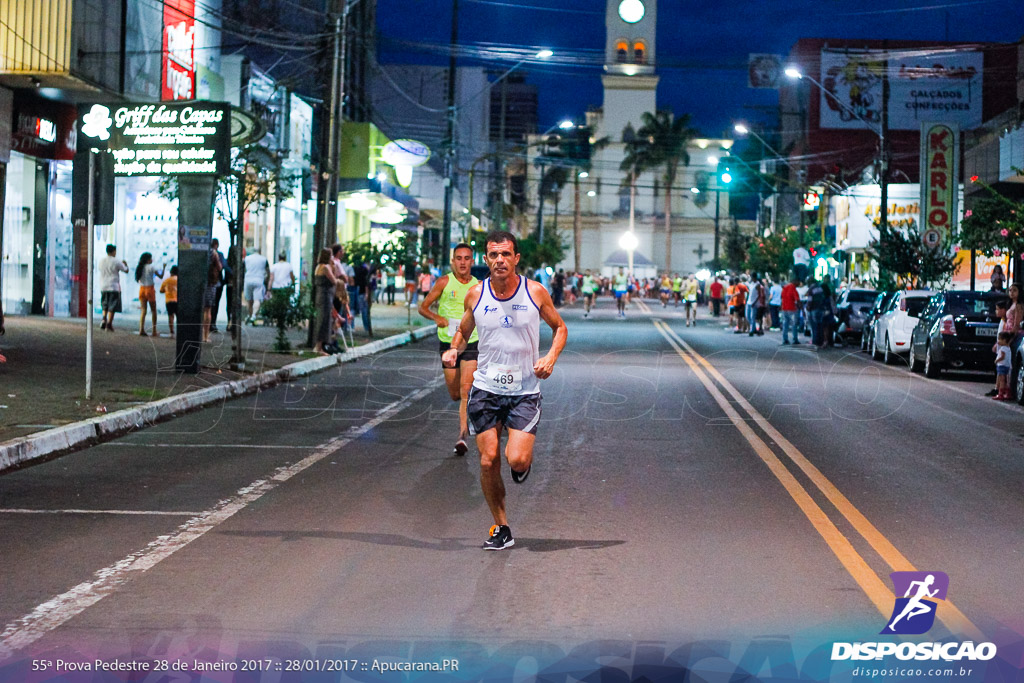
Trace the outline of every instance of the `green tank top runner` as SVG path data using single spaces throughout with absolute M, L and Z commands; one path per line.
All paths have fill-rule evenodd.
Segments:
M 443 342 L 451 342 L 455 329 L 460 322 L 465 311 L 464 303 L 469 290 L 479 282 L 472 275 L 466 284 L 460 283 L 453 273 L 449 273 L 447 283 L 438 301 L 438 314 L 450 321 L 447 327 L 437 327 L 438 338 Z M 478 332 L 474 329 L 473 333 L 467 342 L 471 343 L 478 341 Z

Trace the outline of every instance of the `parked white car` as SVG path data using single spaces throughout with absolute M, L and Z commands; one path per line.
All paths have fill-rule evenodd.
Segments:
M 899 356 L 909 353 L 911 335 L 919 320 L 919 316 L 935 293 L 928 290 L 904 290 L 897 293 L 889 303 L 888 307 L 874 322 L 872 357 L 876 359 L 883 359 L 886 364 L 894 364 Z

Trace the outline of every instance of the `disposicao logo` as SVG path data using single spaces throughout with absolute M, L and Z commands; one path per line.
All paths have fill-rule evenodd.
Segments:
M 949 576 L 943 572 L 935 571 L 891 572 L 896 599 L 892 613 L 880 635 L 923 635 L 932 628 L 941 602 L 946 599 L 949 586 Z M 849 660 L 879 660 L 887 656 L 894 656 L 900 660 L 986 661 L 996 657 L 997 647 L 989 642 L 982 643 L 949 641 L 945 642 L 874 642 L 834 643 L 831 655 L 832 661 Z
M 919 571 L 910 572 L 904 571 L 890 573 L 894 588 L 896 598 L 893 612 L 886 626 L 880 633 L 885 634 L 917 635 L 925 633 L 932 628 L 940 601 L 945 600 L 949 585 L 949 577 L 944 572 L 932 571 L 927 572 Z
M 113 122 L 109 115 L 111 111 L 106 106 L 96 104 L 92 106 L 89 112 L 83 116 L 83 122 L 82 131 L 85 135 L 103 140 L 109 139 L 110 135 L 109 130 Z

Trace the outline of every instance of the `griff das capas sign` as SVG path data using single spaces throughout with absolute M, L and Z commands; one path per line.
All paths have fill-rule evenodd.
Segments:
M 93 105 L 82 117 L 82 132 L 89 144 L 109 150 L 114 158 L 114 173 L 118 176 L 223 174 L 228 172 L 230 161 L 230 105 L 225 103 L 189 102 L 180 104 L 126 104 L 112 108 L 102 105 Z

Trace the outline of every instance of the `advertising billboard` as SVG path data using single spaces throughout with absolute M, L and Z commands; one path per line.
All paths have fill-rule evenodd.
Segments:
M 190 100 L 195 98 L 195 89 L 196 75 L 194 50 L 195 42 L 195 0 L 165 0 L 163 7 L 163 34 L 161 99 L 165 101 Z
M 921 181 L 921 234 L 923 243 L 930 248 L 938 247 L 954 232 L 957 216 L 958 183 L 959 131 L 955 125 L 940 123 L 924 123 L 921 127 L 920 177 Z
M 821 50 L 820 128 L 857 129 L 880 126 L 881 118 L 883 76 L 887 75 L 889 80 L 888 126 L 892 130 L 918 130 L 924 121 L 942 120 L 966 128 L 976 128 L 982 122 L 982 78 L 983 56 L 981 52 L 931 51 Z

